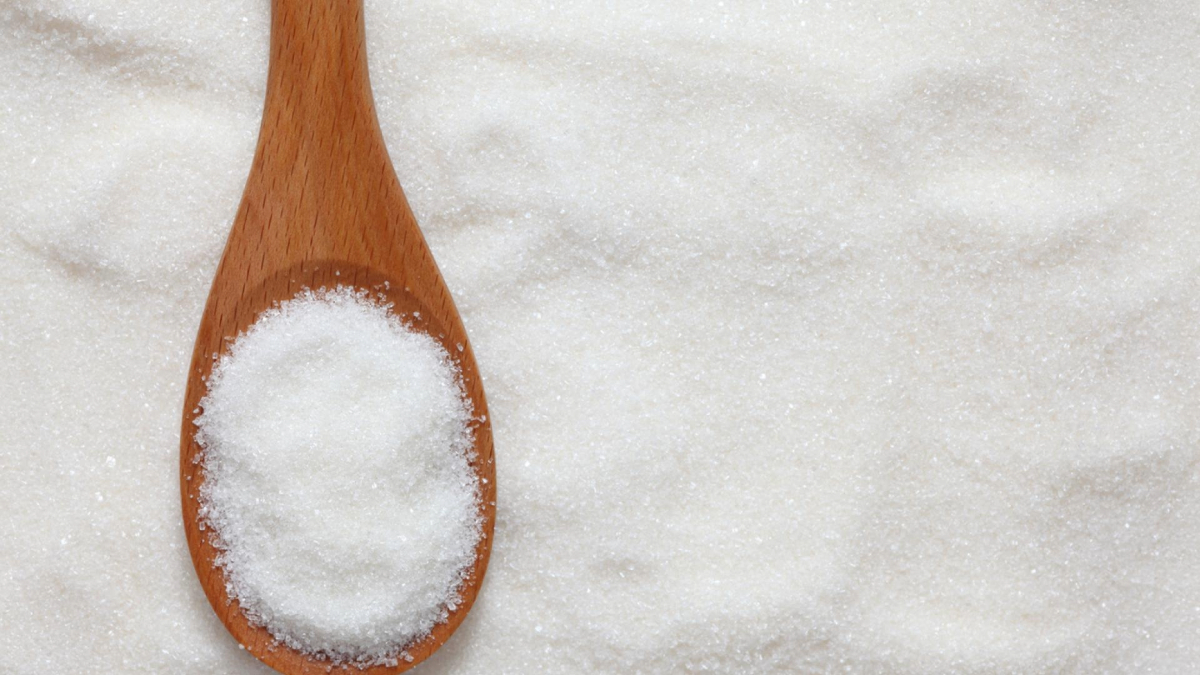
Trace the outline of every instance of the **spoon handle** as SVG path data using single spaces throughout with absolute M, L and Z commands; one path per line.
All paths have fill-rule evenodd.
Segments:
M 389 158 L 375 112 L 368 74 L 362 0 L 272 0 L 269 74 L 263 116 L 255 158 L 223 262 L 233 262 L 249 273 L 243 284 L 252 289 L 270 270 L 331 261 L 389 269 L 388 259 L 408 249 L 424 250 L 424 244 Z
M 332 154 L 342 159 L 351 154 L 358 138 L 379 142 L 382 146 L 369 82 L 362 0 L 271 0 L 270 61 L 262 130 L 271 133 L 271 143 L 264 148 L 268 153 L 288 150 L 321 156 Z M 295 146 L 283 147 L 283 139 L 300 140 Z M 279 159 L 295 159 L 285 155 Z

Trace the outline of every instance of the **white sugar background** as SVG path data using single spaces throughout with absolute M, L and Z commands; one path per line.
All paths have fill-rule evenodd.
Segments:
M 1200 534 L 1196 464 L 1200 441 L 1200 219 L 1200 17 L 1190 1 L 1094 2 L 383 2 L 367 1 L 372 78 L 385 135 L 406 191 L 463 313 L 486 381 L 496 440 L 500 508 L 489 579 L 471 616 L 448 646 L 421 668 L 428 673 L 846 672 L 855 673 L 1179 673 L 1200 658 Z M 0 7 L 0 575 L 0 672 L 267 673 L 225 636 L 195 581 L 179 524 L 177 454 L 181 395 L 196 322 L 253 153 L 265 76 L 267 2 L 243 0 L 201 6 L 181 0 L 10 0 Z

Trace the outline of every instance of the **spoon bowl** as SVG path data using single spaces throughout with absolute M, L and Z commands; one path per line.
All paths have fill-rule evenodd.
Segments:
M 489 561 L 495 516 L 495 476 L 491 427 L 481 380 L 462 321 L 413 216 L 390 161 L 376 117 L 368 79 L 362 0 L 272 0 L 270 61 L 263 117 L 253 166 L 202 316 L 185 391 L 181 436 L 180 479 L 184 527 L 194 566 L 210 604 L 229 632 L 250 653 L 284 675 L 325 675 L 330 663 L 292 649 L 274 639 L 264 627 L 252 625 L 226 590 L 224 571 L 214 563 L 219 552 L 200 522 L 198 497 L 205 478 L 194 422 L 214 363 L 237 335 L 246 330 L 262 312 L 304 290 L 350 285 L 384 299 L 406 323 L 436 339 L 460 368 L 464 389 L 475 411 L 473 467 L 481 497 L 482 534 L 472 567 L 460 591 L 461 600 L 425 639 L 403 647 L 410 658 L 391 666 L 377 666 L 355 671 L 368 675 L 398 674 L 421 662 L 439 648 L 461 624 L 477 596 Z

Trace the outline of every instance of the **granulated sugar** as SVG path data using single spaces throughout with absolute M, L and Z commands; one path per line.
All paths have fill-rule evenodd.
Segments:
M 500 489 L 493 557 L 477 603 L 448 644 L 415 671 L 421 675 L 777 673 L 876 675 L 1178 675 L 1194 672 L 1200 652 L 1200 7 L 1194 0 L 712 1 L 367 0 L 366 17 L 375 99 L 396 169 L 465 321 L 487 389 Z M 196 584 L 180 522 L 177 455 L 181 399 L 198 318 L 252 159 L 266 77 L 267 2 L 164 0 L 8 0 L 0 3 L 0 549 L 0 673 L 266 674 L 227 634 Z
M 274 637 L 299 650 L 364 665 L 395 662 L 403 647 L 428 634 L 454 604 L 480 536 L 479 498 L 467 453 L 471 452 L 470 411 L 456 367 L 438 342 L 405 326 L 388 308 L 346 287 L 333 291 L 307 292 L 264 313 L 215 365 L 196 421 L 206 479 L 201 489 L 201 519 L 215 534 L 229 591 L 253 623 L 266 626 Z

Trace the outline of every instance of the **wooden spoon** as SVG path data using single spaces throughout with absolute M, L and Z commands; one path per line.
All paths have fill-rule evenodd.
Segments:
M 223 571 L 213 563 L 217 552 L 198 519 L 198 495 L 205 478 L 193 421 L 215 358 L 266 309 L 304 289 L 349 285 L 383 294 L 397 312 L 439 341 L 460 367 L 466 392 L 480 421 L 474 430 L 476 460 L 473 464 L 482 498 L 483 536 L 476 549 L 475 562 L 461 592 L 462 600 L 429 636 L 405 648 L 413 660 L 356 671 L 368 675 L 404 672 L 436 651 L 463 621 L 478 593 L 490 555 L 495 509 L 495 486 L 492 435 L 480 376 L 460 317 L 413 216 L 391 164 L 377 120 L 369 83 L 361 0 L 272 0 L 270 58 L 266 99 L 254 163 L 201 319 L 186 389 L 181 434 L 181 487 L 184 527 L 194 565 L 211 606 L 234 638 L 260 660 L 285 675 L 326 675 L 328 665 L 276 642 L 264 628 L 251 625 L 236 602 L 228 596 Z

